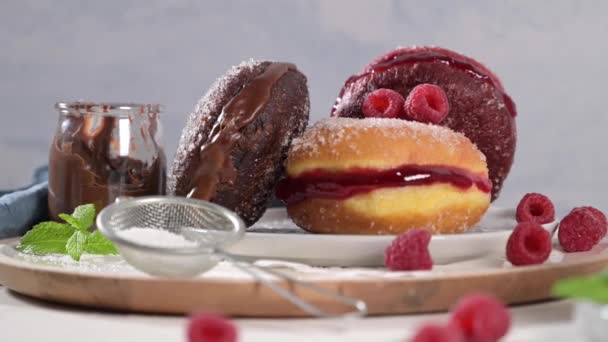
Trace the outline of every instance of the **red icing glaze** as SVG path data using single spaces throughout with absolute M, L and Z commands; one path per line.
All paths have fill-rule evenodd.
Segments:
M 453 51 L 444 48 L 433 46 L 428 46 L 426 47 L 408 47 L 398 48 L 382 55 L 372 61 L 364 68 L 364 72 L 369 72 L 377 65 L 387 62 L 403 55 L 410 54 L 434 53 L 435 54 L 448 56 L 452 59 L 457 60 L 469 66 L 464 69 L 468 69 L 470 68 L 475 69 L 476 73 L 484 75 L 490 78 L 494 84 L 502 90 L 505 90 L 499 78 L 490 70 L 481 63 L 471 58 Z
M 405 53 L 392 55 L 388 59 L 378 61 L 367 66 L 364 73 L 350 77 L 346 82 L 338 98 L 342 98 L 344 92 L 348 85 L 373 73 L 379 73 L 398 66 L 407 65 L 423 62 L 439 62 L 444 63 L 453 68 L 463 71 L 476 78 L 488 83 L 497 89 L 502 96 L 508 111 L 514 118 L 516 115 L 516 109 L 514 104 L 510 97 L 504 92 L 504 88 L 500 82 L 493 74 L 486 72 L 485 68 L 481 66 L 454 54 L 450 55 L 431 51 L 427 51 L 414 54 Z M 335 110 L 335 105 L 332 111 L 332 114 Z
M 380 188 L 425 185 L 436 183 L 448 183 L 464 190 L 468 189 L 474 185 L 480 190 L 487 193 L 491 191 L 492 185 L 489 179 L 484 175 L 476 174 L 460 168 L 437 165 L 404 165 L 393 169 L 383 170 L 355 168 L 340 172 L 330 172 L 320 169 L 311 170 L 293 178 L 289 177 L 282 180 L 276 190 L 277 197 L 288 204 L 293 204 L 308 199 L 316 198 L 333 199 L 345 199 L 358 194 L 367 193 Z

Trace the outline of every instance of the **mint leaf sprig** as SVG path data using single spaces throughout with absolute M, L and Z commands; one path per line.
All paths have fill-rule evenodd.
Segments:
M 597 303 L 604 304 L 608 304 L 608 271 L 605 272 L 585 277 L 570 278 L 559 281 L 553 286 L 552 293 L 558 297 L 588 300 Z
M 84 252 L 101 255 L 118 254 L 118 251 L 111 241 L 97 231 L 89 233 L 89 229 L 94 223 L 96 212 L 95 208 L 93 204 L 86 204 L 77 207 L 71 215 L 67 214 L 60 214 L 59 217 L 67 223 L 49 222 L 43 222 L 36 225 L 22 237 L 18 246 L 18 250 L 24 253 L 42 255 L 55 253 L 68 255 L 78 262 Z

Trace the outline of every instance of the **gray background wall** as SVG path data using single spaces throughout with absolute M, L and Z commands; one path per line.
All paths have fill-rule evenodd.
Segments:
M 60 99 L 78 99 L 159 102 L 167 106 L 164 118 L 166 150 L 172 155 L 187 115 L 210 84 L 230 66 L 250 57 L 293 61 L 309 76 L 313 120 L 326 117 L 343 81 L 372 58 L 398 45 L 441 45 L 476 57 L 497 72 L 518 106 L 519 143 L 515 164 L 499 203 L 512 206 L 524 192 L 538 191 L 551 195 L 562 209 L 575 204 L 594 204 L 608 210 L 608 166 L 606 129 L 608 122 L 605 80 L 608 76 L 608 1 L 393 1 L 389 0 L 231 1 L 160 0 L 116 1 L 3 0 L 0 4 L 0 155 L 2 159 L 0 188 L 16 187 L 28 183 L 33 167 L 46 163 L 47 151 L 57 116 L 52 107 Z

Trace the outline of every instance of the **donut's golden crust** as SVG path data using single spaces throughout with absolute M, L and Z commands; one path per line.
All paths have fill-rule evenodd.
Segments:
M 465 136 L 443 127 L 390 119 L 358 119 L 330 118 L 317 123 L 292 145 L 286 167 L 288 176 L 295 177 L 304 172 L 315 169 L 321 169 L 333 172 L 354 168 L 389 169 L 405 165 L 439 165 L 459 168 L 487 177 L 488 173 L 484 155 Z M 382 188 L 342 200 L 324 199 L 310 199 L 288 206 L 289 216 L 301 227 L 312 232 L 339 234 L 399 234 L 409 229 L 420 228 L 439 234 L 461 233 L 480 221 L 489 206 L 491 195 L 473 186 L 465 190 L 445 182 L 436 184 L 386 188 Z
M 400 234 L 409 229 L 418 228 L 426 229 L 435 234 L 450 234 L 464 232 L 479 221 L 487 209 L 490 195 L 477 190 L 471 190 L 463 191 L 450 185 L 431 185 L 421 190 L 423 186 L 380 189 L 367 194 L 355 196 L 346 200 L 312 199 L 288 206 L 289 215 L 297 225 L 311 232 L 334 234 Z M 439 205 L 433 206 L 437 201 L 443 202 Z

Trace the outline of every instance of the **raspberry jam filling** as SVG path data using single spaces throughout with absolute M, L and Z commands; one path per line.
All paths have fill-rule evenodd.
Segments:
M 393 169 L 383 170 L 355 168 L 339 172 L 330 172 L 319 169 L 308 171 L 296 177 L 287 177 L 280 182 L 276 190 L 276 196 L 288 204 L 294 204 L 309 199 L 315 198 L 340 200 L 359 194 L 367 193 L 380 188 L 425 185 L 437 183 L 447 183 L 464 190 L 468 189 L 473 186 L 484 192 L 489 193 L 492 187 L 491 181 L 484 175 L 476 174 L 460 168 L 436 165 L 404 165 Z
M 498 84 L 490 77 L 470 63 L 464 60 L 458 58 L 431 52 L 422 52 L 414 54 L 408 53 L 398 55 L 387 61 L 380 62 L 372 66 L 369 71 L 358 75 L 352 76 L 345 82 L 345 86 L 342 91 L 343 92 L 347 85 L 373 73 L 379 73 L 398 66 L 412 64 L 422 62 L 437 62 L 444 63 L 456 69 L 466 72 L 473 77 L 481 80 L 492 85 L 496 90 L 500 92 L 503 98 L 508 111 L 511 113 L 512 117 L 516 117 L 516 111 L 514 103 L 508 95 L 502 90 L 502 86 Z M 338 97 L 342 98 L 343 93 Z

